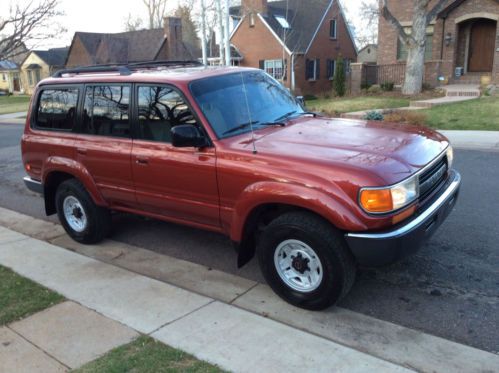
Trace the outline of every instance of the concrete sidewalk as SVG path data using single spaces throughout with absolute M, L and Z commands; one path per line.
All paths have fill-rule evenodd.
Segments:
M 404 371 L 411 370 L 427 372 L 467 371 L 495 371 L 499 363 L 499 356 L 337 307 L 323 312 L 310 312 L 295 308 L 279 300 L 267 286 L 198 265 L 113 241 L 107 241 L 101 245 L 85 246 L 77 244 L 64 235 L 59 226 L 0 208 L 0 224 L 11 229 L 0 228 L 0 263 L 90 309 L 135 331 L 150 335 L 163 342 L 191 353 L 199 358 L 233 371 L 250 371 L 257 367 L 261 371 L 373 371 Z M 13 232 L 11 228 L 28 234 L 32 237 Z M 50 240 L 52 244 L 41 240 Z
M 499 151 L 499 131 L 469 131 L 447 130 L 440 130 L 438 131 L 447 137 L 455 148 L 471 149 L 488 150 L 492 150 Z

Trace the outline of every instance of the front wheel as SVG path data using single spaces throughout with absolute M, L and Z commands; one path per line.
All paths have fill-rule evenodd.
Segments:
M 316 310 L 324 309 L 334 304 L 347 294 L 354 283 L 356 271 L 355 263 L 347 247 L 341 234 L 322 218 L 307 212 L 292 212 L 281 215 L 269 224 L 263 232 L 257 248 L 259 263 L 264 276 L 271 287 L 281 298 L 294 305 L 305 309 Z
M 97 243 L 106 237 L 110 231 L 111 223 L 111 218 L 109 210 L 96 205 L 82 183 L 75 179 L 71 179 L 65 181 L 58 186 L 56 193 L 56 204 L 58 216 L 61 223 L 69 236 L 78 242 L 86 244 L 92 244 Z

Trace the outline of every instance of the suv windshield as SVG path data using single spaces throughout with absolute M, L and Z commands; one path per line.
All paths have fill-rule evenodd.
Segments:
M 262 71 L 246 71 L 237 73 L 198 80 L 191 83 L 190 88 L 195 99 L 215 132 L 218 138 L 225 138 L 251 131 L 251 127 L 259 129 L 272 124 L 282 125 L 281 121 L 304 113 L 302 108 L 291 94 L 278 82 Z

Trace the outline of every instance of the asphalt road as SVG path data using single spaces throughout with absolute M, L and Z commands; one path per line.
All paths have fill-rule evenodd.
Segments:
M 342 302 L 340 306 L 362 313 L 493 352 L 499 351 L 499 153 L 467 150 L 457 150 L 455 166 L 464 177 L 460 198 L 454 211 L 433 237 L 416 255 L 390 267 L 375 270 L 365 269 L 360 271 L 357 281 L 350 295 Z M 172 224 L 129 215 L 118 215 L 114 216 L 114 228 L 113 239 L 204 265 L 251 279 L 264 282 L 255 260 L 239 271 L 236 267 L 236 255 L 228 239 L 220 235 Z M 23 125 L 0 124 L 0 206 L 45 219 L 42 200 L 23 186 L 22 179 L 24 173 L 21 162 L 19 143 Z

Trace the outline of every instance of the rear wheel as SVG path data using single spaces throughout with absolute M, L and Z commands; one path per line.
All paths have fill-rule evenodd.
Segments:
M 109 210 L 96 205 L 83 185 L 77 179 L 71 179 L 65 181 L 58 186 L 56 193 L 56 204 L 58 216 L 61 223 L 66 231 L 75 241 L 86 244 L 91 244 L 98 243 L 108 235 L 111 227 L 111 218 Z
M 275 219 L 266 227 L 259 241 L 257 251 L 261 269 L 268 283 L 279 296 L 291 304 L 305 309 L 318 310 L 324 309 L 336 303 L 349 292 L 355 280 L 356 266 L 341 234 L 323 219 L 313 214 L 305 212 L 291 212 L 282 215 Z

